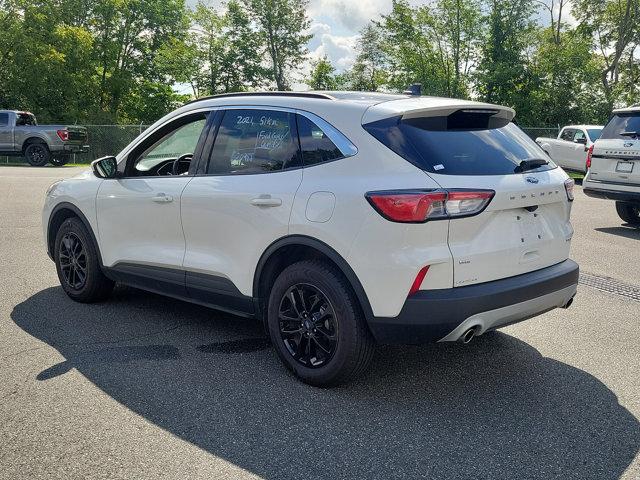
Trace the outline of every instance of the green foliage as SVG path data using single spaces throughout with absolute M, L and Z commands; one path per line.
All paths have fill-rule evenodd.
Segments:
M 337 81 L 334 73 L 335 69 L 326 56 L 316 61 L 312 62 L 310 75 L 305 82 L 312 90 L 335 90 L 337 87 Z
M 309 28 L 310 22 L 306 15 L 306 11 L 308 4 L 308 0 L 242 0 L 251 20 L 257 28 L 256 34 L 264 48 L 258 53 L 269 57 L 269 65 L 267 69 L 268 78 L 274 82 L 278 90 L 288 90 L 290 86 L 290 78 L 292 70 L 299 68 L 306 57 L 307 51 L 307 43 L 312 37 L 303 33 Z

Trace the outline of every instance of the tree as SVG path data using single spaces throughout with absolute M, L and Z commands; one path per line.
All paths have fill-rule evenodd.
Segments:
M 266 49 L 266 55 L 269 59 L 268 76 L 275 84 L 278 90 L 288 90 L 291 71 L 299 67 L 306 58 L 307 50 L 306 45 L 312 36 L 302 33 L 309 28 L 310 23 L 306 15 L 307 0 L 242 0 L 251 19 L 257 28 L 257 33 Z
M 335 69 L 326 55 L 325 56 L 313 62 L 312 62 L 310 75 L 305 82 L 312 90 L 335 90 L 337 86 L 335 75 Z
M 490 0 L 489 11 L 485 21 L 488 27 L 481 51 L 481 57 L 475 75 L 477 91 L 481 99 L 488 102 L 501 104 L 513 107 L 523 116 L 529 116 L 531 107 L 529 93 L 535 86 L 535 80 L 532 75 L 526 54 L 535 32 L 535 25 L 531 17 L 534 9 L 531 0 Z
M 354 90 L 369 91 L 376 91 L 386 82 L 385 73 L 385 56 L 382 45 L 382 32 L 380 27 L 374 23 L 370 23 L 364 27 L 360 33 L 356 47 L 357 56 L 356 61 L 350 72 L 349 80 Z

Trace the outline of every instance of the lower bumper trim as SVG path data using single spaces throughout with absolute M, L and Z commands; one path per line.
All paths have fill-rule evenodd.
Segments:
M 595 198 L 599 198 L 617 201 L 640 202 L 640 192 L 638 193 L 618 190 L 602 189 L 597 189 L 586 187 L 584 187 L 583 192 L 588 196 Z
M 375 317 L 369 322 L 370 328 L 376 340 L 380 343 L 405 344 L 419 344 L 448 339 L 460 328 L 463 332 L 474 326 L 480 327 L 479 333 L 495 328 L 527 319 L 566 304 L 576 294 L 579 272 L 579 266 L 571 260 L 566 260 L 558 264 L 522 275 L 480 284 L 439 290 L 421 290 L 408 297 L 398 317 Z

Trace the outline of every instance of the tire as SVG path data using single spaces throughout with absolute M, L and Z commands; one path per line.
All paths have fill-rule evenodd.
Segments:
M 114 282 L 108 279 L 102 272 L 96 248 L 89 233 L 81 220 L 73 217 L 64 221 L 56 233 L 54 252 L 54 258 L 57 272 L 62 288 L 69 297 L 75 301 L 83 303 L 89 303 L 101 301 L 108 298 L 114 286 Z
M 62 156 L 52 156 L 49 161 L 52 165 L 58 167 L 66 165 L 70 160 L 70 156 L 66 155 Z
M 622 220 L 629 224 L 636 226 L 640 226 L 640 205 L 627 202 L 616 201 L 616 209 L 619 216 Z
M 32 166 L 40 167 L 45 165 L 49 162 L 51 158 L 51 154 L 46 144 L 44 143 L 31 143 L 26 147 L 25 152 L 25 157 L 28 163 Z
M 374 342 L 366 324 L 359 304 L 350 286 L 340 272 L 328 263 L 314 260 L 298 262 L 286 268 L 277 278 L 270 293 L 267 314 L 268 329 L 271 340 L 283 364 L 305 383 L 319 387 L 331 387 L 348 382 L 364 372 L 370 363 L 374 350 Z

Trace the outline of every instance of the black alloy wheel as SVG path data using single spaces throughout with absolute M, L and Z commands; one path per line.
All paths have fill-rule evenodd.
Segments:
M 281 298 L 278 317 L 280 335 L 289 354 L 299 363 L 309 368 L 318 368 L 328 364 L 337 349 L 338 327 L 335 310 L 325 294 L 318 288 L 310 284 L 299 283 L 289 288 Z
M 74 232 L 69 232 L 64 235 L 60 243 L 59 252 L 59 257 L 60 266 L 64 279 L 68 286 L 75 290 L 81 290 L 85 285 L 87 278 L 87 258 L 84 246 L 78 236 Z
M 42 143 L 33 143 L 29 144 L 25 150 L 25 156 L 28 163 L 33 166 L 42 166 L 46 165 L 49 161 L 51 157 L 50 151 L 46 145 Z

